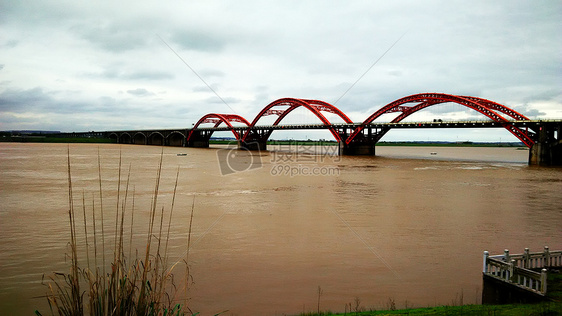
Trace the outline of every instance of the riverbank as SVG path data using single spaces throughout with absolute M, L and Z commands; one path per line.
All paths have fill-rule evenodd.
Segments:
M 349 313 L 314 313 L 300 314 L 300 316 L 326 316 L 331 315 L 335 316 L 352 315 L 362 316 L 381 315 L 411 315 L 418 316 L 441 315 L 496 315 L 494 316 L 509 315 L 562 315 L 562 302 L 544 302 L 546 303 L 532 304 L 494 305 L 474 305 L 452 306 L 444 306 L 412 309 L 392 310 L 369 311 L 357 312 L 352 309 Z
M 322 313 L 301 313 L 300 316 L 324 316 L 331 315 L 335 316 L 352 315 L 362 316 L 381 315 L 412 315 L 416 316 L 437 315 L 495 315 L 499 316 L 504 315 L 562 315 L 562 274 L 558 272 L 548 273 L 548 286 L 549 290 L 546 296 L 547 301 L 533 304 L 515 304 L 493 305 L 472 305 L 450 306 L 440 306 L 423 308 L 401 309 L 395 309 L 393 300 L 389 300 L 386 310 L 373 311 L 367 311 L 358 304 L 354 304 L 350 303 L 347 311 L 343 313 L 321 312 Z

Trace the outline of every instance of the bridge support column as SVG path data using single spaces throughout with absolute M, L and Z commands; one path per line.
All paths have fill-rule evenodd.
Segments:
M 562 126 L 546 126 L 544 125 L 539 128 L 538 135 L 538 139 L 529 151 L 529 159 L 528 161 L 529 165 L 558 166 L 562 166 Z
M 250 133 L 246 136 L 244 141 L 240 140 L 238 143 L 239 148 L 248 150 L 253 151 L 263 151 L 267 150 L 267 140 L 271 134 L 272 130 L 268 130 L 264 129 L 263 130 L 257 129 L 255 130 L 249 130 L 248 133 Z
M 204 148 L 208 148 L 209 146 L 209 140 L 211 135 L 212 134 L 207 131 L 194 131 L 194 133 L 189 138 L 186 143 L 186 147 Z
M 339 143 L 339 155 L 365 155 L 374 156 L 376 151 L 375 150 L 375 146 L 377 142 L 386 132 L 379 131 L 379 130 L 369 125 L 362 130 L 362 132 L 354 137 L 348 145 L 345 141 L 352 132 L 351 130 L 343 129 L 339 131 L 340 139 L 343 139 Z
M 339 151 L 340 155 L 368 155 L 375 156 L 375 143 L 371 141 L 353 141 L 349 144 L 346 144 L 345 141 L 339 141 Z

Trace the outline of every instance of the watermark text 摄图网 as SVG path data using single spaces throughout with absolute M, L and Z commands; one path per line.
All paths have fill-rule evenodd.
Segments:
M 336 162 L 342 161 L 337 146 L 317 146 L 306 144 L 295 143 L 281 146 L 279 151 L 273 151 L 271 155 L 271 167 L 270 174 L 274 176 L 339 176 L 340 172 L 339 168 L 334 166 L 315 165 L 322 164 L 327 161 Z
M 288 176 L 292 177 L 297 176 L 340 176 L 340 169 L 335 166 L 321 166 L 296 164 L 274 164 L 271 169 L 270 174 L 274 176 Z
M 226 175 L 252 170 L 262 168 L 262 164 L 259 152 L 252 152 L 246 149 L 242 148 L 239 149 L 235 148 L 226 148 L 217 150 L 217 158 L 221 175 Z
M 321 163 L 327 160 L 334 162 L 341 162 L 341 157 L 339 154 L 339 146 L 319 146 L 295 143 L 295 144 L 280 145 L 279 150 L 273 151 L 272 150 L 270 163 Z
M 342 161 L 337 146 L 318 146 L 294 143 L 296 144 L 283 145 L 278 150 L 270 151 L 270 159 L 271 167 L 270 174 L 276 176 L 339 176 L 340 172 L 339 168 L 335 166 L 323 165 L 327 161 L 335 163 Z M 261 159 L 262 155 L 259 150 L 255 150 L 251 151 L 244 148 L 225 148 L 217 151 L 217 159 L 221 175 L 228 175 L 261 168 L 263 167 Z

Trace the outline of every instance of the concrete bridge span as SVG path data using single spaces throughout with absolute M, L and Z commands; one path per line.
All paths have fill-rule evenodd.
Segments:
M 168 146 L 182 147 L 186 146 L 186 141 L 189 130 L 187 129 L 161 129 L 157 130 L 135 130 L 113 131 L 102 132 L 104 137 L 106 137 L 115 140 L 116 143 L 127 144 L 145 145 Z

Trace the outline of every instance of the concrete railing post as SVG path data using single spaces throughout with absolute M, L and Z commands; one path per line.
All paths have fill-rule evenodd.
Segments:
M 488 267 L 487 260 L 488 262 L 489 253 L 488 251 L 484 251 L 483 258 L 483 273 L 488 273 Z
M 544 269 L 544 267 L 541 271 L 541 286 L 540 291 L 542 294 L 546 294 L 547 290 L 547 269 Z
M 525 248 L 524 251 L 523 262 L 523 266 L 525 269 L 529 269 L 529 264 L 530 264 L 529 260 L 530 260 L 529 248 Z
M 550 266 L 550 256 L 549 247 L 547 246 L 545 246 L 543 256 L 545 261 L 543 265 L 545 268 Z
M 516 262 L 516 260 L 511 260 L 510 273 L 510 281 L 512 282 L 516 282 L 515 273 L 517 267 Z
M 503 259 L 504 261 L 509 263 L 511 261 L 510 258 L 509 251 L 510 250 L 506 249 L 504 251 L 504 257 Z

